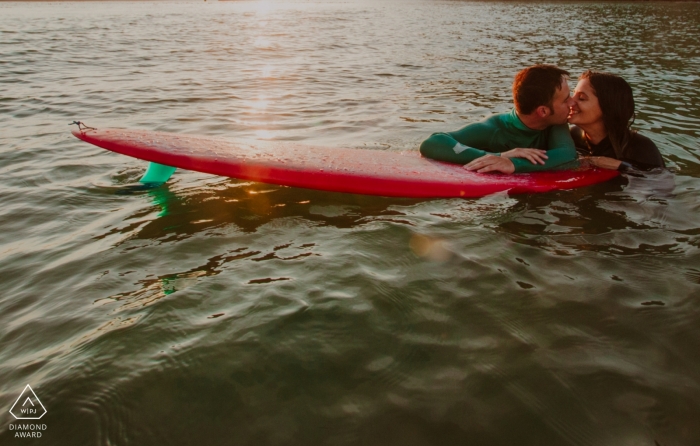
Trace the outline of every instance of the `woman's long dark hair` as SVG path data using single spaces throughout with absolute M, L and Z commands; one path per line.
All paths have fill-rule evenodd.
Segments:
M 588 70 L 581 75 L 579 79 L 588 79 L 598 99 L 602 112 L 603 122 L 617 158 L 622 160 L 627 149 L 631 134 L 631 127 L 635 117 L 635 104 L 631 87 L 624 79 L 616 75 Z

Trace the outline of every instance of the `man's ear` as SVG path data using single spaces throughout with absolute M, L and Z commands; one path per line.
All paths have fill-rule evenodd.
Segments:
M 551 114 L 551 111 L 548 106 L 542 105 L 538 107 L 537 107 L 535 111 L 538 117 L 542 119 L 546 118 L 547 117 Z

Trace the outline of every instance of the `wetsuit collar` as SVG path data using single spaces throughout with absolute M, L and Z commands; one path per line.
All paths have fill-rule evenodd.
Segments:
M 540 130 L 537 130 L 530 128 L 523 123 L 517 114 L 515 108 L 513 108 L 510 113 L 510 120 L 513 126 L 519 130 L 533 132 L 533 133 L 540 132 Z

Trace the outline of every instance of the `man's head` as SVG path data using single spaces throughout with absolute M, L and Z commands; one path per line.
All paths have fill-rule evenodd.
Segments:
M 553 65 L 539 64 L 527 68 L 516 74 L 513 86 L 513 96 L 516 110 L 519 116 L 530 116 L 546 126 L 566 123 L 572 102 L 567 81 L 570 73 Z

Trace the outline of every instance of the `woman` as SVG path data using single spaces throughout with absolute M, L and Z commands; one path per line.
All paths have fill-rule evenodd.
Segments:
M 635 106 L 631 86 L 619 76 L 588 70 L 581 75 L 573 96 L 574 104 L 571 108 L 568 121 L 572 126 L 570 131 L 578 152 L 589 163 L 602 168 L 611 169 L 626 170 L 632 167 L 645 170 L 657 167 L 665 167 L 664 162 L 655 144 L 648 138 L 629 129 L 634 120 Z

